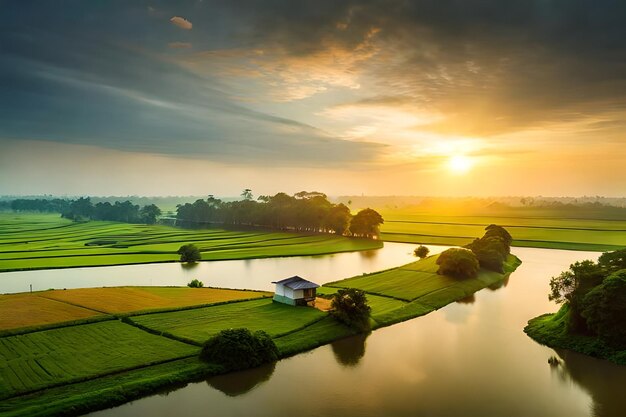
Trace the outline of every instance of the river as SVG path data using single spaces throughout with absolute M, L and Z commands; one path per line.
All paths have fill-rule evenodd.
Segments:
M 538 344 L 524 334 L 522 330 L 528 319 L 558 308 L 547 300 L 549 278 L 565 269 L 576 260 L 597 259 L 599 253 L 526 248 L 513 248 L 523 263 L 500 289 L 480 291 L 471 299 L 449 305 L 428 315 L 375 331 L 371 335 L 345 339 L 260 368 L 214 377 L 93 414 L 99 417 L 138 416 L 317 416 L 586 416 L 609 417 L 626 415 L 626 368 L 571 352 L 553 350 Z M 122 267 L 80 268 L 89 274 L 75 270 L 17 272 L 3 288 L 13 290 L 30 282 L 42 283 L 51 276 L 58 277 L 54 287 L 118 285 L 182 285 L 194 276 L 204 280 L 206 285 L 270 289 L 269 280 L 296 274 L 323 282 L 410 262 L 413 245 L 387 244 L 385 249 L 368 253 L 354 253 L 312 258 L 286 258 L 202 263 L 194 270 L 184 270 L 177 264 L 146 265 Z M 547 364 L 550 356 L 558 356 L 562 362 L 556 368 Z M 433 253 L 446 248 L 430 246 Z M 52 274 L 37 281 L 38 274 Z

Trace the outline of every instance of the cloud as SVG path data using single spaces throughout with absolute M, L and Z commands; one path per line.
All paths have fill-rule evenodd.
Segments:
M 173 16 L 170 20 L 173 24 L 183 29 L 187 30 L 191 30 L 193 26 L 191 22 L 186 19 L 182 17 L 177 16 Z

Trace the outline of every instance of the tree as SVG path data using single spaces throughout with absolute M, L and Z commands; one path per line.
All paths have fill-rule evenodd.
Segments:
M 245 201 L 246 200 L 252 200 L 253 198 L 252 190 L 247 188 L 246 190 L 245 188 L 241 194 L 241 197 L 243 197 Z
M 159 207 L 154 204 L 150 204 L 145 206 L 140 209 L 140 216 L 143 223 L 148 224 L 155 224 L 157 219 L 162 213 Z
M 199 279 L 194 279 L 186 285 L 191 288 L 200 288 L 204 287 L 204 286 L 203 282 L 198 280 Z
M 606 252 L 602 254 L 599 258 L 598 262 L 599 266 L 603 268 L 608 272 L 614 272 L 622 269 L 626 269 L 626 249 L 622 249 L 611 252 Z
M 201 254 L 199 250 L 195 245 L 191 244 L 188 244 L 181 246 L 177 252 L 180 256 L 180 262 L 187 262 L 192 263 L 201 260 Z
M 429 252 L 429 250 L 426 246 L 420 245 L 414 251 L 414 255 L 422 259 L 428 256 Z
M 200 355 L 201 360 L 223 366 L 225 371 L 240 370 L 255 367 L 268 362 L 277 361 L 279 352 L 272 338 L 265 331 L 257 331 L 253 333 L 246 328 L 238 328 L 236 329 L 226 329 L 206 341 L 203 346 Z
M 497 237 L 502 238 L 509 248 L 512 242 L 512 237 L 506 229 L 500 226 L 493 224 L 491 224 L 485 228 L 486 231 L 483 238 L 493 237 Z
M 587 331 L 586 322 L 581 314 L 582 307 L 581 303 L 585 295 L 594 287 L 600 284 L 604 278 L 602 270 L 597 264 L 589 260 L 573 263 L 568 270 L 563 272 L 559 275 L 551 278 L 549 300 L 554 301 L 559 304 L 566 303 L 569 305 L 569 319 L 568 326 L 570 331 Z
M 333 297 L 331 303 L 331 313 L 337 320 L 360 332 L 364 332 L 370 330 L 370 324 L 369 320 L 370 316 L 371 308 L 368 304 L 365 292 L 354 288 L 340 289 Z
M 479 263 L 474 253 L 470 250 L 459 248 L 450 248 L 440 254 L 436 262 L 439 265 L 438 274 L 451 276 L 457 278 L 473 278 L 477 276 L 479 269 Z
M 348 229 L 351 216 L 350 209 L 346 206 L 341 203 L 330 208 L 324 222 L 325 228 L 332 230 L 335 234 L 339 235 L 343 235 Z
M 358 237 L 375 238 L 379 238 L 379 226 L 384 223 L 384 220 L 378 212 L 372 209 L 368 208 L 360 211 L 353 217 L 350 223 L 350 230 L 353 235 Z
M 504 273 L 503 266 L 510 251 L 510 247 L 502 237 L 498 236 L 488 236 L 485 234 L 484 238 L 476 239 L 465 247 L 471 250 L 476 256 L 481 267 L 497 272 Z
M 601 338 L 612 344 L 626 347 L 626 268 L 610 274 L 602 283 L 591 290 L 584 298 L 581 304 L 582 310 L 581 315 L 586 319 L 587 327 Z

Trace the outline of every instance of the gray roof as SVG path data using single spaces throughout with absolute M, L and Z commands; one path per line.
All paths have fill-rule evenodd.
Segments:
M 319 285 L 304 279 L 298 276 L 295 276 L 288 278 L 279 281 L 271 282 L 275 284 L 280 284 L 285 286 L 294 290 L 303 289 L 307 289 L 318 288 Z

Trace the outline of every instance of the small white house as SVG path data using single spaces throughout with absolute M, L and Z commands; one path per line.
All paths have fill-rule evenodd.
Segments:
M 316 289 L 319 285 L 304 279 L 298 276 L 294 276 L 279 281 L 273 282 L 276 286 L 275 293 L 273 299 L 275 301 L 291 305 L 307 305 L 310 301 L 314 304 L 316 296 Z

